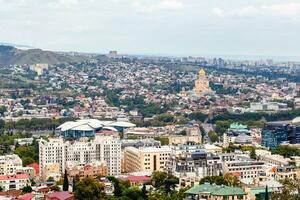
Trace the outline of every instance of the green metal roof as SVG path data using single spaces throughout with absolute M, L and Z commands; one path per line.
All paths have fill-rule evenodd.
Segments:
M 230 129 L 243 129 L 241 130 L 247 129 L 247 125 L 243 125 L 238 123 L 233 123 L 231 124 L 230 125 Z
M 255 195 L 265 193 L 265 188 L 251 188 L 251 194 Z M 272 188 L 268 188 L 268 193 L 272 193 L 273 191 L 273 189 Z
M 187 194 L 194 194 L 196 195 L 200 193 L 210 193 L 211 195 L 218 196 L 227 196 L 240 195 L 244 195 L 246 194 L 242 188 L 236 187 L 232 187 L 221 185 L 213 185 L 205 183 L 206 184 L 196 185 L 185 192 Z

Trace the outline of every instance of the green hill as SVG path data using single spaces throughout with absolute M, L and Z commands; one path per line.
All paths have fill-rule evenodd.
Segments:
M 55 52 L 49 51 L 44 51 L 40 49 L 21 50 L 11 46 L 0 45 L 0 65 L 8 65 L 23 64 L 27 64 L 46 63 L 51 64 L 67 62 L 72 62 L 79 61 L 87 59 L 87 57 L 83 56 L 74 56 Z

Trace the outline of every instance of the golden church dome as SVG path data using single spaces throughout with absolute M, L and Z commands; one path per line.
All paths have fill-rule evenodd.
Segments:
M 199 73 L 199 77 L 204 78 L 206 75 L 206 73 L 204 69 L 202 69 L 204 68 L 200 69 Z

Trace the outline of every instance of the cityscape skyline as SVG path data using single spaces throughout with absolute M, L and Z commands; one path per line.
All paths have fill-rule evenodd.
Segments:
M 237 1 L 227 0 L 222 2 L 215 0 L 208 2 L 201 2 L 193 0 L 181 1 L 183 0 L 143 1 L 130 0 L 122 1 L 117 0 L 101 1 L 59 0 L 51 1 L 45 0 L 37 2 L 29 0 L 21 1 L 2 1 L 3 6 L 1 10 L 0 29 L 0 37 L 3 42 L 17 43 L 49 50 L 64 51 L 95 52 L 103 53 L 113 49 L 130 54 L 181 55 L 234 55 L 267 56 L 288 56 L 297 57 L 300 53 L 297 46 L 300 18 L 300 3 L 296 1 L 269 0 L 265 1 Z

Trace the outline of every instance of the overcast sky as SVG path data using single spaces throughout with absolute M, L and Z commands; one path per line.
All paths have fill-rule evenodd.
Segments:
M 300 0 L 0 0 L 0 41 L 27 45 L 52 50 L 91 52 L 105 53 L 110 50 L 117 50 L 122 53 L 139 54 L 200 55 L 257 55 L 300 56 Z

